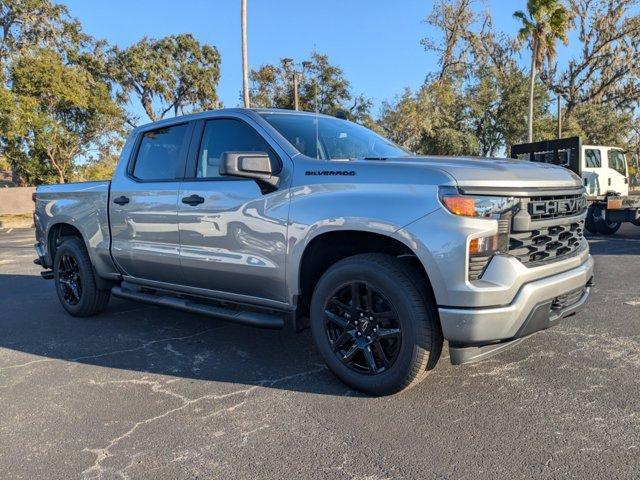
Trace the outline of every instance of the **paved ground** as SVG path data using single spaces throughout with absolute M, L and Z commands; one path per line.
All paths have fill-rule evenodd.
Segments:
M 346 388 L 324 368 L 306 333 L 272 332 L 241 327 L 201 317 L 113 299 L 107 313 L 91 319 L 75 319 L 65 314 L 59 305 L 51 283 L 40 279 L 33 260 L 31 229 L 0 233 L 0 475 L 4 478 L 315 478 L 637 478 L 640 474 L 640 228 L 626 225 L 616 237 L 590 239 L 597 266 L 597 286 L 587 311 L 497 357 L 474 366 L 454 367 L 447 362 L 448 352 L 426 382 L 404 394 L 383 398 L 367 398 Z

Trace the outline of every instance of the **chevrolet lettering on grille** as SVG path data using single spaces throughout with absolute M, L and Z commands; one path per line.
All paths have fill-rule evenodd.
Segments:
M 564 215 L 582 212 L 587 206 L 586 198 L 582 197 L 575 197 L 577 198 L 543 200 L 537 201 L 533 201 L 528 204 L 529 213 L 532 215 Z

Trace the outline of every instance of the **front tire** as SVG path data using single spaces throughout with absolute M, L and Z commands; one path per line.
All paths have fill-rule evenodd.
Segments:
M 110 290 L 102 290 L 98 288 L 93 267 L 83 241 L 78 238 L 72 238 L 63 242 L 57 249 L 55 256 L 53 269 L 57 295 L 63 307 L 71 316 L 84 317 L 91 316 L 102 312 L 107 306 L 110 296 Z
M 381 254 L 361 254 L 341 260 L 329 268 L 317 283 L 312 299 L 310 320 L 314 340 L 329 369 L 348 386 L 369 394 L 382 395 L 395 393 L 419 383 L 435 365 L 440 355 L 443 340 L 433 299 L 424 282 L 411 266 L 392 256 Z

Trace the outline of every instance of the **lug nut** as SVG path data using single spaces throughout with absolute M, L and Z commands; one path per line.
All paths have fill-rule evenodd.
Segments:
M 355 320 L 354 323 L 356 325 L 358 325 L 358 320 Z
M 371 340 L 371 337 L 369 336 L 366 337 L 367 340 Z
M 360 317 L 363 317 L 365 315 L 362 313 L 360 313 Z
M 374 317 L 370 316 L 372 317 L 369 317 L 369 320 L 374 320 Z
M 361 332 L 357 332 L 357 336 L 361 336 L 363 334 Z
M 377 332 L 377 328 L 374 327 L 373 330 L 374 333 Z

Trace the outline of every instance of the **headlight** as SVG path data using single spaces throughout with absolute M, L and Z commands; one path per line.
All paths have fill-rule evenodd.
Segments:
M 497 220 L 498 224 L 497 234 L 489 236 L 473 238 L 469 240 L 467 253 L 468 257 L 468 280 L 473 281 L 479 280 L 482 276 L 493 256 L 500 253 L 504 254 L 508 253 L 510 228 L 511 220 L 519 202 L 515 197 L 484 196 L 480 195 L 465 195 L 459 192 L 457 188 L 448 186 L 439 187 L 439 198 L 444 207 L 454 215 Z
M 444 207 L 450 212 L 456 215 L 462 216 L 499 219 L 502 214 L 512 211 L 518 203 L 517 199 L 510 197 L 482 196 L 478 195 L 465 195 L 460 193 L 457 188 L 449 186 L 443 186 L 439 188 L 439 198 Z

